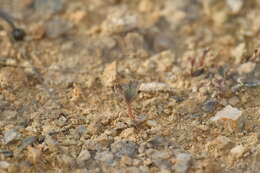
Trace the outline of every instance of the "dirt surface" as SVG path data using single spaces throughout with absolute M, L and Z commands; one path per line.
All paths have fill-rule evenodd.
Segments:
M 10 27 L 0 18 L 0 167 L 0 172 L 37 172 L 52 173 L 56 172 L 91 173 L 111 172 L 126 173 L 234 173 L 257 173 L 260 169 L 260 15 L 260 0 L 207 0 L 203 1 L 195 0 L 44 0 L 1 0 L 0 8 L 12 16 L 16 25 L 25 30 L 27 34 L 24 41 L 15 41 L 10 38 Z M 129 116 L 129 106 L 131 106 L 134 119 Z

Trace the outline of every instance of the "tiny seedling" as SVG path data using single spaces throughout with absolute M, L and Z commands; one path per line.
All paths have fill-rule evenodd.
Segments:
M 10 16 L 6 13 L 1 10 L 0 11 L 0 18 L 4 20 L 6 22 L 7 22 L 11 29 L 11 33 L 10 33 L 12 38 L 16 41 L 20 41 L 24 40 L 24 38 L 26 34 L 24 30 L 20 28 L 16 27 L 16 26 L 13 21 L 12 17 Z
M 195 58 L 196 57 L 191 57 L 189 61 L 190 61 L 191 67 L 190 75 L 193 76 L 197 76 L 201 75 L 204 71 L 205 70 L 204 68 L 206 56 L 210 50 L 209 48 L 208 48 L 204 50 L 202 55 L 198 60 L 197 62 Z
M 133 119 L 135 119 L 135 117 L 133 113 L 132 107 L 132 103 L 138 94 L 139 87 L 139 83 L 135 81 L 130 81 L 129 83 L 125 84 L 116 84 L 113 89 L 113 90 L 121 96 L 124 100 L 126 104 L 127 108 L 128 116 Z

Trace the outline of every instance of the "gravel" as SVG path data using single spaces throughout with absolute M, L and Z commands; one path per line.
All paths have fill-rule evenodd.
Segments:
M 114 142 L 111 146 L 111 150 L 116 156 L 120 157 L 124 155 L 126 155 L 130 157 L 132 157 L 137 154 L 137 147 L 138 147 L 135 142 L 129 141 L 117 141 L 119 142 Z

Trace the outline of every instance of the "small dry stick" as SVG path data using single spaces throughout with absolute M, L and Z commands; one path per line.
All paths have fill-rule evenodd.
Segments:
M 203 67 L 205 64 L 206 56 L 210 50 L 209 48 L 208 48 L 204 50 L 202 55 L 196 62 L 196 58 L 194 57 L 190 57 L 189 60 L 191 65 L 190 74 L 193 76 L 197 76 L 204 72 L 204 68 Z
M 125 84 L 118 84 L 114 86 L 114 90 L 115 92 L 120 94 L 124 99 L 126 103 L 127 107 L 128 116 L 133 119 L 135 119 L 135 117 L 132 110 L 132 106 L 131 104 L 138 94 L 139 84 L 138 82 L 134 81 L 130 81 L 129 83 Z
M 128 112 L 128 116 L 133 119 L 135 119 L 135 116 L 133 115 L 131 103 L 126 103 L 127 105 Z

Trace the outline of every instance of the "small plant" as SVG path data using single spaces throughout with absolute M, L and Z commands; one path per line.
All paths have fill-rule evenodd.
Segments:
M 123 84 L 116 84 L 113 88 L 114 92 L 118 93 L 124 100 L 126 104 L 127 108 L 128 116 L 133 119 L 135 119 L 135 116 L 134 116 L 131 103 L 132 103 L 138 94 L 139 86 L 140 86 L 138 82 L 136 81 L 130 81 L 129 83 Z
M 193 76 L 197 76 L 201 75 L 204 71 L 205 70 L 204 68 L 206 56 L 210 50 L 209 48 L 208 48 L 204 50 L 202 55 L 196 62 L 196 58 L 195 57 L 191 57 L 189 61 L 190 61 L 191 67 L 190 75 Z
M 20 41 L 24 40 L 24 38 L 26 34 L 24 30 L 17 27 L 16 26 L 13 21 L 12 17 L 10 16 L 6 13 L 0 10 L 0 18 L 4 20 L 6 22 L 7 22 L 11 29 L 11 37 L 16 41 Z

